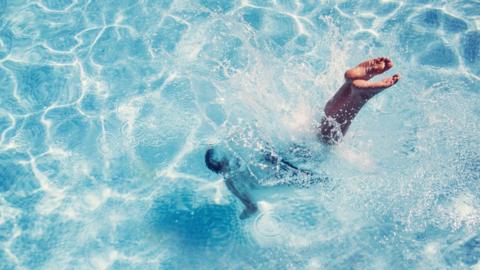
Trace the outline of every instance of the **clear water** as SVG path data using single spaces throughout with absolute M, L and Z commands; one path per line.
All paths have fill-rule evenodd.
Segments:
M 440 1 L 398 1 L 220 0 L 123 0 L 119 1 L 53 0 L 22 1 L 0 0 L 0 269 L 480 269 L 480 2 L 472 0 Z M 226 189 L 221 179 L 206 168 L 202 157 L 209 145 L 233 142 L 247 153 L 254 152 L 265 142 L 281 148 L 293 142 L 307 145 L 313 152 L 326 154 L 310 162 L 333 180 L 329 185 L 316 185 L 306 189 L 291 188 L 258 192 L 259 214 L 245 221 L 238 218 L 243 206 Z M 320 119 L 323 105 L 342 83 L 343 71 L 365 59 L 379 56 L 391 57 L 402 76 L 400 83 L 372 100 L 356 118 L 342 144 L 327 151 L 312 137 L 314 124 Z

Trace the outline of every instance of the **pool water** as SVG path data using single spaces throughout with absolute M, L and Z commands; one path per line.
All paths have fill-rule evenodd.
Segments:
M 102 0 L 0 0 L 0 269 L 480 269 L 480 2 L 473 0 L 362 1 L 298 0 Z M 329 176 L 330 182 L 303 188 L 266 188 L 255 193 L 260 213 L 241 221 L 242 204 L 227 190 L 221 177 L 206 169 L 203 155 L 210 146 L 231 143 L 240 154 L 249 157 L 267 144 L 281 150 L 300 143 L 311 153 L 308 165 Z M 314 133 L 326 102 L 343 83 L 343 72 L 365 59 L 388 55 L 396 64 L 388 74 L 401 73 L 401 82 L 370 101 L 355 119 L 342 143 L 329 149 L 317 142 Z

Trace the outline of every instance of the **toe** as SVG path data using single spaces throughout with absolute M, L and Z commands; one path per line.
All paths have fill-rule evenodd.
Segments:
M 384 59 L 385 66 L 385 70 L 387 70 L 393 67 L 393 63 L 390 59 L 386 58 L 384 58 L 385 60 Z
M 384 80 L 385 85 L 388 86 L 392 86 L 398 82 L 399 78 L 399 74 L 396 74 Z
M 394 83 L 398 82 L 400 78 L 400 74 L 396 73 L 398 74 L 393 75 L 392 77 L 394 81 Z

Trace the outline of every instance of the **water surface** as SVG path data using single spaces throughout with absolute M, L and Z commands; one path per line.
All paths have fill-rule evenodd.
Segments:
M 480 2 L 471 0 L 445 1 L 313 1 L 207 0 L 115 1 L 57 0 L 20 1 L 0 0 L 0 269 L 480 269 L 480 76 Z M 280 148 L 291 143 L 304 143 L 319 154 L 323 148 L 314 140 L 313 129 L 321 118 L 323 105 L 342 83 L 344 70 L 363 60 L 380 56 L 390 56 L 402 78 L 399 84 L 371 100 L 354 121 L 342 144 L 332 149 L 314 165 L 335 180 L 332 185 L 265 193 L 259 200 L 260 214 L 244 221 L 237 218 L 243 207 L 226 189 L 221 179 L 206 168 L 202 157 L 209 146 L 229 141 L 243 146 L 244 154 L 254 152 L 265 142 Z

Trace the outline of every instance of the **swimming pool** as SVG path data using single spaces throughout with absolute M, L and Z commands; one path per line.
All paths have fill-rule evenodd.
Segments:
M 480 2 L 471 0 L 439 1 L 419 0 L 415 1 L 213 0 L 112 0 L 98 1 L 76 0 L 0 1 L 0 259 L 0 269 L 480 269 Z M 228 192 L 222 180 L 204 166 L 204 150 L 227 140 L 234 140 L 247 153 L 254 151 L 262 141 L 278 146 L 302 142 L 321 155 L 314 164 L 332 179 L 328 185 L 316 185 L 306 189 L 268 190 L 258 195 L 260 213 L 244 221 L 238 218 L 243 206 Z M 313 139 L 312 130 L 321 115 L 323 105 L 342 83 L 344 70 L 363 60 L 379 56 L 389 56 L 402 76 L 400 83 L 371 100 L 356 118 L 343 142 L 327 151 Z

